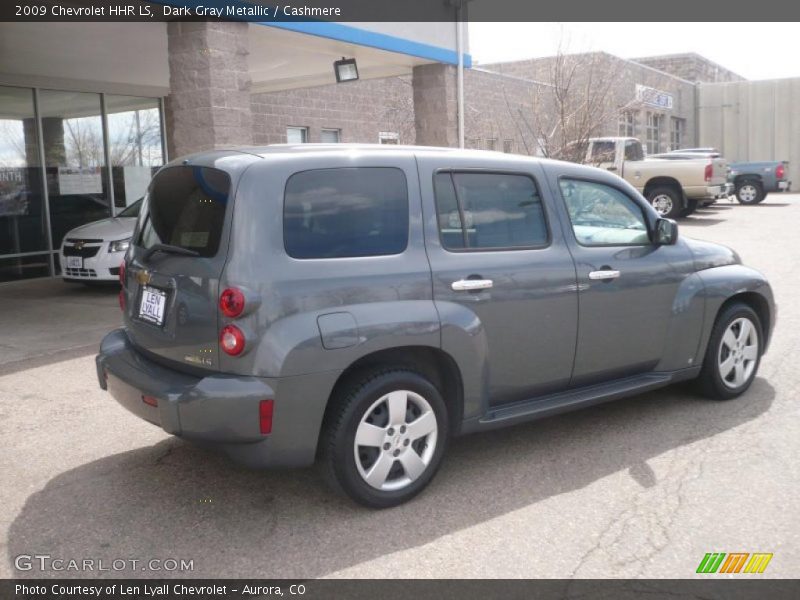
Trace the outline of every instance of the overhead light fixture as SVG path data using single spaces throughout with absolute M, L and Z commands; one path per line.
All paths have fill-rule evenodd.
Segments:
M 359 78 L 358 71 L 355 58 L 348 59 L 342 58 L 342 59 L 334 62 L 334 67 L 337 83 L 358 80 Z

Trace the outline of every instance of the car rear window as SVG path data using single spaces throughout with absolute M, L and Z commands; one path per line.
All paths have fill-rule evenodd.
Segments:
M 230 178 L 227 173 L 213 168 L 197 166 L 177 166 L 162 170 L 155 177 L 151 185 L 147 202 L 147 212 L 139 242 L 142 247 L 149 248 L 156 244 L 167 244 L 195 251 L 202 257 L 211 257 L 217 253 L 222 232 L 230 188 Z
M 284 213 L 284 245 L 289 256 L 302 259 L 359 257 L 399 254 L 406 249 L 408 238 L 409 216 L 407 182 L 403 170 L 386 167 L 346 167 L 304 171 L 291 176 L 286 183 Z

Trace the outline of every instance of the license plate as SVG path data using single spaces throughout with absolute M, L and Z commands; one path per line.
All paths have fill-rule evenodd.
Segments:
M 70 269 L 83 269 L 83 258 L 79 256 L 66 256 L 66 267 Z
M 139 318 L 159 326 L 163 325 L 166 300 L 166 293 L 158 289 L 147 286 L 145 286 L 142 291 L 139 313 Z

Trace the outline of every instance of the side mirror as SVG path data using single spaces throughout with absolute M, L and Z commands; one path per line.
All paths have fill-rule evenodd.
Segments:
M 656 222 L 655 231 L 655 243 L 658 245 L 673 245 L 677 242 L 678 236 L 678 226 L 675 220 L 663 218 L 659 218 Z

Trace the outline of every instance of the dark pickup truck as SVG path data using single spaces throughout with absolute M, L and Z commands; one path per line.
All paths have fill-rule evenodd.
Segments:
M 734 193 L 739 203 L 751 205 L 760 203 L 770 192 L 789 192 L 791 188 L 791 182 L 788 178 L 788 161 L 759 161 L 757 162 L 734 162 L 729 164 L 730 169 L 728 181 L 734 185 Z M 720 152 L 711 148 L 698 148 L 672 151 L 658 156 L 658 158 L 678 159 L 695 158 L 716 158 L 721 156 Z
M 738 201 L 743 204 L 756 204 L 762 201 L 769 192 L 790 192 L 791 182 L 787 178 L 787 161 L 763 161 L 761 162 L 739 162 L 730 164 L 731 171 L 729 177 L 729 181 L 734 183 L 735 193 Z

